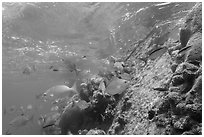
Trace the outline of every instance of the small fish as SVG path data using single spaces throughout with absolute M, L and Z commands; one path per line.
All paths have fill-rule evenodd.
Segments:
M 27 65 L 24 69 L 22 73 L 27 75 L 31 74 L 32 70 L 32 68 L 31 67 Z
M 6 107 L 4 107 L 3 112 L 4 117 L 5 116 L 7 112 L 6 109 Z
M 62 97 L 67 97 L 65 96 L 71 97 L 75 94 L 78 94 L 78 92 L 76 88 L 77 88 L 76 83 L 77 85 L 77 81 L 75 81 L 75 82 L 71 88 L 65 85 L 59 85 L 52 87 L 46 91 L 43 95 L 45 97 L 59 97 L 57 98 Z
M 74 72 L 73 71 L 77 74 L 75 75 L 78 76 L 80 72 L 80 69 L 77 69 L 77 66 L 75 62 L 74 63 L 74 59 L 73 62 L 70 58 L 70 60 L 68 59 L 62 59 L 62 60 L 66 66 L 65 66 L 70 72 Z
M 139 57 L 138 59 L 144 62 L 146 66 L 148 59 L 148 57 Z
M 159 87 L 157 88 L 153 88 L 153 90 L 162 91 L 168 91 L 168 88 L 164 87 Z
M 17 107 L 14 105 L 12 105 L 12 106 L 8 108 L 6 112 L 9 112 L 7 113 L 12 114 L 16 112 L 17 111 Z
M 79 108 L 83 110 L 84 109 L 88 108 L 89 106 L 89 105 L 86 101 L 82 100 L 79 101 L 75 103 Z
M 10 126 L 17 128 L 27 125 L 30 121 L 33 121 L 34 117 L 34 115 L 30 116 L 26 115 L 21 115 L 19 116 L 18 116 L 11 121 L 9 123 Z
M 99 89 L 102 91 L 103 95 L 106 89 L 104 81 L 102 80 L 99 85 Z
M 56 111 L 60 108 L 57 106 L 53 106 L 51 109 L 51 111 Z
M 178 55 L 180 56 L 184 55 L 187 51 L 191 49 L 192 46 L 187 46 L 183 48 L 178 51 Z
M 106 89 L 105 92 L 106 93 L 110 94 L 111 95 L 120 94 L 125 91 L 128 87 L 129 86 L 129 82 L 126 80 L 117 78 L 116 76 L 109 84 Z
M 122 79 L 130 81 L 128 80 L 131 80 L 131 75 L 127 73 L 124 73 L 120 75 Z
M 114 68 L 119 70 L 123 70 L 123 67 L 124 63 L 122 62 L 118 62 L 114 63 Z
M 10 129 L 6 130 L 5 135 L 12 135 L 12 132 L 10 131 L 8 130 Z
M 36 71 L 36 66 L 35 65 L 29 66 L 31 65 L 26 65 L 26 66 L 23 71 L 22 73 L 27 75 L 31 74 L 31 73 Z
M 158 57 L 162 55 L 167 51 L 167 47 L 161 47 L 157 49 L 150 53 L 148 57 L 149 59 L 154 60 Z
M 27 110 L 32 110 L 33 108 L 33 107 L 30 103 L 27 107 Z

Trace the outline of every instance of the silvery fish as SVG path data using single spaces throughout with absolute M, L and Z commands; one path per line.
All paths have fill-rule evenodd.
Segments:
M 99 88 L 102 92 L 103 94 L 106 89 L 104 81 L 102 80 L 99 85 Z
M 125 91 L 128 87 L 129 86 L 129 82 L 127 80 L 121 79 L 120 79 L 116 77 L 116 78 L 113 79 L 107 87 L 105 91 L 105 93 L 107 93 L 111 95 L 120 94 Z
M 58 97 L 56 98 L 63 97 L 71 97 L 75 94 L 78 94 L 77 87 L 76 85 L 77 81 L 75 81 L 75 82 L 71 88 L 65 85 L 60 85 L 54 86 L 47 90 L 43 95 L 43 97 L 52 97 L 50 98 Z
M 30 121 L 33 121 L 34 117 L 34 115 L 30 116 L 26 115 L 21 115 L 19 116 L 18 116 L 11 121 L 9 123 L 10 126 L 17 128 L 27 125 Z
M 4 107 L 4 114 L 15 114 L 13 113 L 17 112 L 17 107 L 14 105 L 13 105 L 9 107 L 8 108 Z
M 89 105 L 86 101 L 82 100 L 79 100 L 81 101 L 75 102 L 75 106 L 76 105 L 81 109 L 85 109 L 89 107 Z

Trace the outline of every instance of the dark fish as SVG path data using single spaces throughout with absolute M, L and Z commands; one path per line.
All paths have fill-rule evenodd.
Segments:
M 30 66 L 26 66 L 23 71 L 22 73 L 27 75 L 31 74 L 32 68 Z
M 22 73 L 27 75 L 31 74 L 31 73 L 36 71 L 36 66 L 34 65 L 29 66 L 31 65 L 27 65 L 24 69 Z
M 6 113 L 13 114 L 17 111 L 17 107 L 14 105 L 11 106 L 6 109 L 5 107 L 5 109 Z
M 153 88 L 153 90 L 162 91 L 168 91 L 168 88 L 164 88 L 166 87 L 162 88 L 164 87 L 160 87 L 156 88 Z
M 4 117 L 5 116 L 7 112 L 6 109 L 6 107 L 4 105 L 3 112 Z
M 157 49 L 150 53 L 148 57 L 149 59 L 153 60 L 162 55 L 167 51 L 167 47 L 161 47 Z
M 10 129 L 6 130 L 5 135 L 12 135 L 11 131 L 8 130 Z
M 185 54 L 188 50 L 190 50 L 192 46 L 187 46 L 185 47 L 180 50 L 179 49 L 178 55 L 182 55 L 181 56 Z
M 55 123 L 47 125 L 46 125 L 41 128 L 47 128 L 55 125 Z

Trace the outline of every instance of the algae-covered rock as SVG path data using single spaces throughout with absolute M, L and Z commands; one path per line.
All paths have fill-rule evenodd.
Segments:
M 177 105 L 180 101 L 182 99 L 179 93 L 177 92 L 170 92 L 167 96 L 169 100 L 169 104 L 170 102 L 172 108 L 172 106 L 175 107 L 175 105 Z
M 81 129 L 82 126 L 84 122 L 84 111 L 81 110 L 80 107 L 74 104 L 70 104 L 65 110 L 62 115 L 59 123 L 59 127 L 61 128 L 61 134 L 67 134 L 69 130 L 72 134 L 78 134 L 78 130 Z
M 183 130 L 187 128 L 190 128 L 189 121 L 190 120 L 189 116 L 183 116 L 185 117 L 181 117 L 179 120 L 174 123 L 174 125 L 173 125 L 175 129 L 178 129 Z
M 185 27 L 186 28 L 190 29 L 192 33 L 198 32 L 202 32 L 202 3 L 200 2 L 198 3 L 192 8 L 191 12 L 188 12 L 190 13 L 186 16 Z
M 172 84 L 173 86 L 177 86 L 183 84 L 185 81 L 182 76 L 183 75 L 177 75 L 173 77 L 172 80 Z

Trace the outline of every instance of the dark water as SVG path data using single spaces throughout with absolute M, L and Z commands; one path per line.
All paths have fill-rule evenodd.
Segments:
M 31 104 L 34 107 L 28 112 L 35 115 L 34 123 L 25 126 L 19 129 L 12 129 L 12 134 L 41 134 L 40 128 L 36 122 L 40 114 L 44 114 L 50 112 L 50 106 L 38 101 L 36 95 L 45 91 L 51 87 L 68 81 L 71 85 L 75 79 L 75 75 L 67 69 L 61 59 L 68 58 L 75 62 L 80 69 L 85 70 L 90 70 L 90 74 L 84 75 L 83 79 L 97 73 L 100 69 L 107 68 L 105 64 L 105 59 L 111 55 L 124 55 L 120 50 L 126 48 L 126 46 L 144 37 L 153 26 L 158 22 L 176 20 L 185 15 L 187 10 L 195 4 L 193 3 L 178 3 L 168 4 L 160 9 L 156 6 L 150 7 L 160 3 L 3 3 L 2 18 L 2 67 L 2 112 L 4 112 L 14 105 L 19 109 L 22 105 L 25 109 L 27 105 Z M 7 124 L 20 113 L 18 112 L 8 113 L 7 111 L 3 115 L 2 119 L 3 121 L 2 130 L 4 134 L 7 129 L 12 128 Z M 87 61 L 77 61 L 83 56 L 87 57 Z M 61 71 L 51 71 L 50 68 L 52 66 Z M 166 9 L 162 12 L 162 8 Z M 30 129 L 25 131 L 24 129 Z

